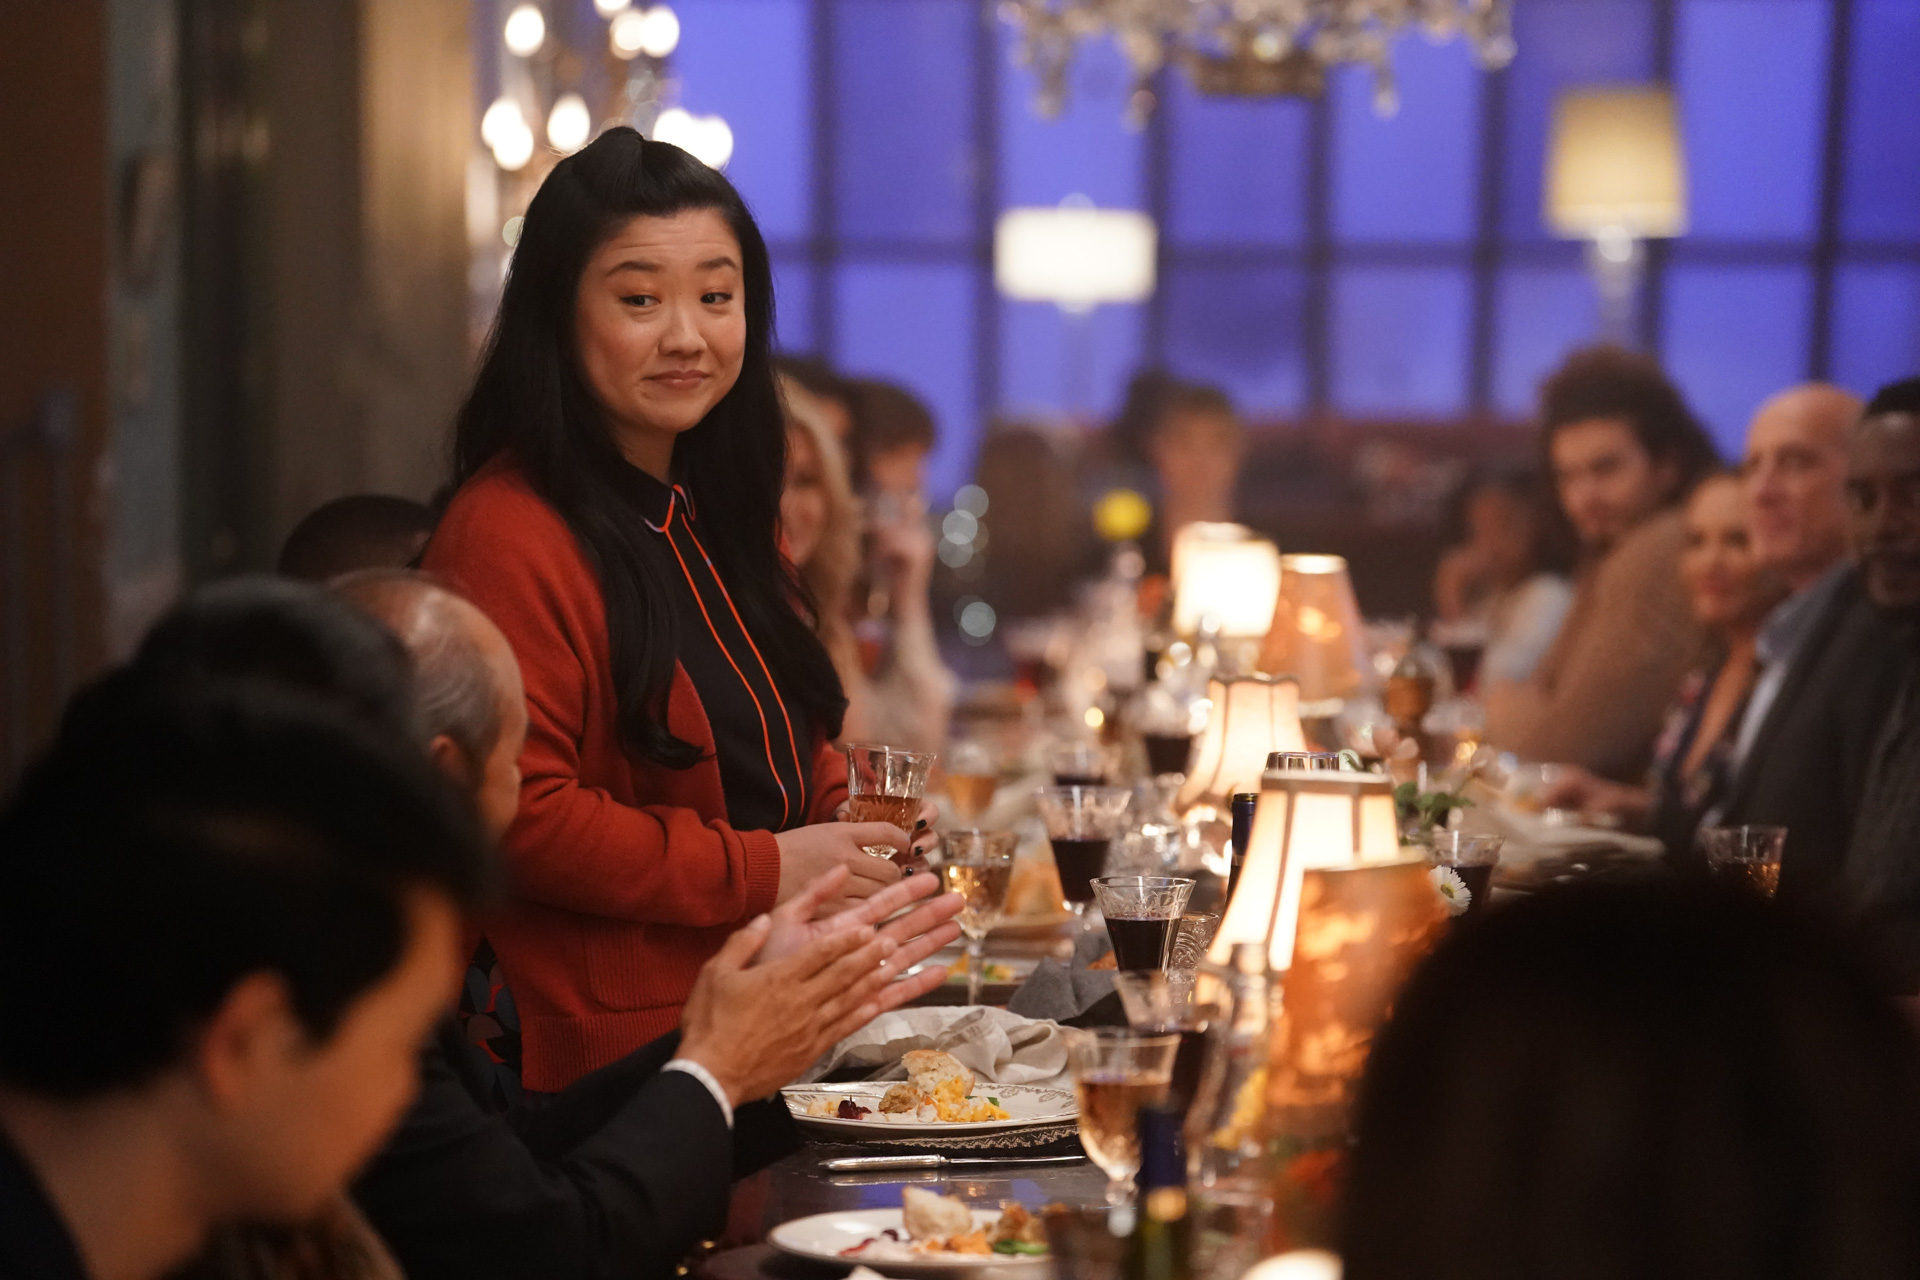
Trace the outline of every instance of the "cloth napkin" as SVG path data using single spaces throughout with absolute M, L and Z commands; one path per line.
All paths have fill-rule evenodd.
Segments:
M 1105 930 L 1081 933 L 1076 939 L 1074 955 L 1069 966 L 1049 958 L 1042 960 L 1008 1002 L 1009 1011 L 1029 1018 L 1043 1018 L 1059 1022 L 1077 1022 L 1107 999 L 1118 1005 L 1112 970 L 1091 970 L 1087 967 L 1111 950 Z
M 1031 1019 L 997 1007 L 909 1007 L 886 1013 L 839 1043 L 807 1072 L 801 1083 L 816 1083 L 831 1074 L 846 1078 L 850 1071 L 861 1073 L 856 1078 L 904 1080 L 903 1055 L 917 1049 L 939 1049 L 950 1053 L 985 1083 L 1024 1084 L 1055 1079 L 1067 1069 L 1065 1038 L 1056 1022 Z

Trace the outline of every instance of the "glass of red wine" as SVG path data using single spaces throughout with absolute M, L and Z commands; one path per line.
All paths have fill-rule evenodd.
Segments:
M 1165 969 L 1180 919 L 1197 881 L 1185 877 L 1124 875 L 1093 879 L 1092 887 L 1111 939 L 1117 968 L 1124 971 Z
M 1109 752 L 1098 743 L 1085 740 L 1074 740 L 1057 744 L 1048 753 L 1049 768 L 1057 787 L 1077 786 L 1092 787 L 1104 786 L 1109 782 L 1112 762 Z
M 1426 837 L 1425 843 L 1436 888 L 1454 918 L 1480 914 L 1489 903 L 1493 876 L 1504 841 L 1501 836 L 1437 829 Z
M 1130 971 L 1123 969 L 1115 974 L 1115 985 L 1131 1029 L 1140 1034 L 1170 1034 L 1180 1036 L 1166 1101 L 1184 1112 L 1190 1107 L 1197 1092 L 1205 1060 L 1207 1033 L 1211 1021 L 1220 1014 L 1217 1006 L 1195 1000 L 1195 974 L 1156 970 Z
M 1094 900 L 1093 881 L 1103 874 L 1110 842 L 1122 827 L 1131 792 L 1120 788 L 1075 785 L 1040 788 L 1035 792 L 1038 809 L 1046 825 L 1066 904 L 1085 928 L 1087 904 Z

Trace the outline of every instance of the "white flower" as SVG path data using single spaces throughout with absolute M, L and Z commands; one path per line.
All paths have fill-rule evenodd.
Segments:
M 1467 911 L 1471 904 L 1472 896 L 1461 877 L 1449 866 L 1433 866 L 1429 873 L 1430 880 L 1446 905 L 1451 916 L 1457 916 Z

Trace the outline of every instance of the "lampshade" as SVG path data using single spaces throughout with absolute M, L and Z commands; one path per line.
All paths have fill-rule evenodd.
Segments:
M 1298 752 L 1306 748 L 1299 716 L 1297 686 L 1292 679 L 1251 675 L 1209 680 L 1208 697 L 1213 707 L 1193 758 L 1193 766 L 1176 802 L 1181 812 L 1204 803 L 1225 815 L 1232 794 L 1259 788 L 1269 756 L 1275 752 Z
M 1150 216 L 1136 211 L 1097 209 L 1086 203 L 1064 203 L 1056 208 L 1011 208 L 1000 215 L 995 230 L 995 280 L 1000 293 L 1011 299 L 1052 302 L 1068 310 L 1085 310 L 1102 303 L 1139 302 L 1151 296 L 1155 287 L 1156 226 Z
M 1266 943 L 1270 968 L 1279 972 L 1292 964 L 1303 873 L 1308 869 L 1403 861 L 1390 778 L 1374 773 L 1276 768 L 1265 772 L 1238 885 L 1208 955 L 1214 963 L 1226 963 L 1236 942 Z
M 1590 238 L 1608 234 L 1643 238 L 1679 236 L 1687 225 L 1686 176 L 1673 96 L 1667 88 L 1652 86 L 1617 86 L 1569 90 L 1561 94 L 1554 109 L 1545 200 L 1545 220 L 1555 233 L 1566 238 Z
M 1280 588 L 1259 662 L 1262 670 L 1290 675 L 1298 681 L 1302 701 L 1314 702 L 1345 697 L 1359 687 L 1367 661 L 1365 631 L 1344 558 L 1330 555 L 1288 555 L 1280 558 L 1281 573 Z
M 1282 584 L 1282 560 L 1276 546 L 1240 524 L 1196 521 L 1180 528 L 1173 541 L 1171 563 L 1175 592 L 1173 627 L 1176 633 L 1191 636 L 1201 629 L 1203 621 L 1210 621 L 1224 637 L 1260 637 L 1268 631 Z

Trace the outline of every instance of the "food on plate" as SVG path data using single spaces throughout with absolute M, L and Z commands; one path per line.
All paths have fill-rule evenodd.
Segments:
M 1041 1221 L 1018 1202 L 1003 1201 L 997 1218 L 986 1224 L 978 1222 L 972 1209 L 963 1201 L 912 1186 L 903 1189 L 902 1229 L 890 1229 L 842 1251 L 840 1255 L 881 1262 L 906 1260 L 933 1255 L 1043 1255 L 1048 1251 Z
M 1009 920 L 1024 916 L 1052 917 L 1065 910 L 1058 874 L 1051 862 L 1035 857 L 1016 858 L 1003 911 L 1003 918 Z
M 973 1213 L 963 1201 L 910 1186 L 902 1189 L 903 1224 L 910 1238 L 916 1241 L 928 1241 L 974 1233 Z
M 804 1114 L 810 1116 L 872 1120 L 885 1123 L 973 1123 L 1011 1119 L 1011 1113 L 1000 1105 L 998 1097 L 974 1097 L 975 1075 L 948 1052 L 933 1050 L 914 1050 L 902 1057 L 909 1079 L 889 1086 L 873 1108 L 855 1102 L 852 1108 L 862 1114 L 849 1114 L 850 1099 L 812 1098 L 805 1106 Z

